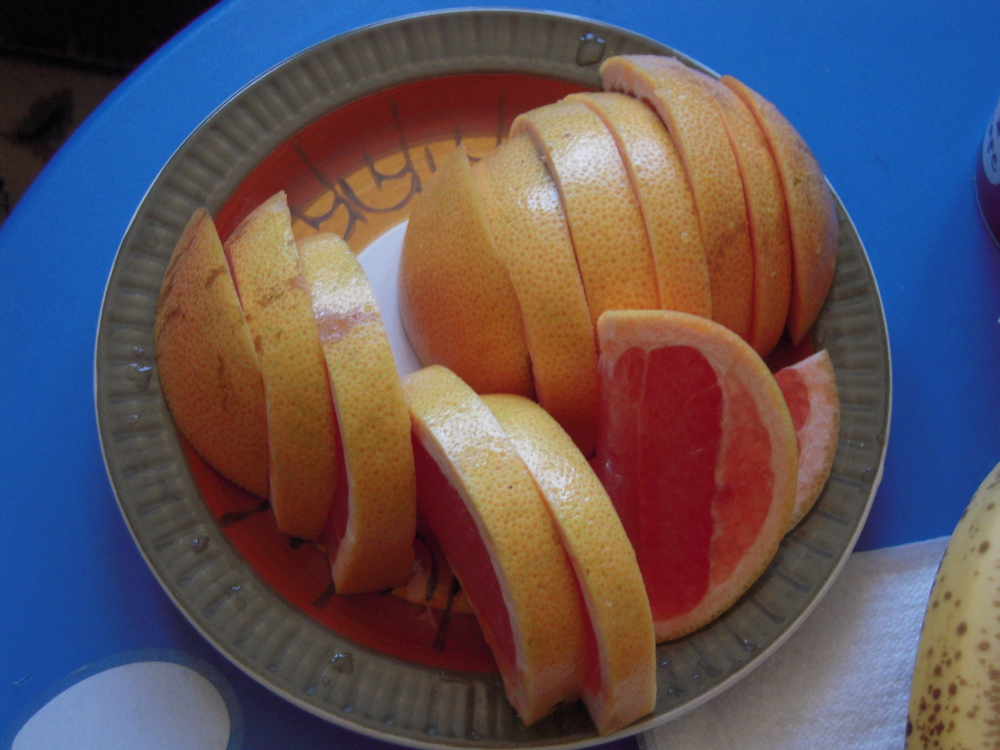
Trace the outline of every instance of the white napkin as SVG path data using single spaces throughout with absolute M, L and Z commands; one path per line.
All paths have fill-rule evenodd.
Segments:
M 945 537 L 913 544 L 853 554 L 828 593 L 801 627 L 763 664 L 725 693 L 687 714 L 638 737 L 642 750 L 815 750 L 830 749 L 899 750 L 903 742 L 912 673 L 921 625 L 933 579 L 949 539 Z

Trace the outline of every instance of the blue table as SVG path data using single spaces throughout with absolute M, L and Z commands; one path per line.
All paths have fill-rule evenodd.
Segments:
M 169 601 L 141 559 L 116 506 L 103 466 L 93 407 L 93 349 L 98 314 L 107 275 L 130 218 L 159 169 L 198 123 L 244 84 L 308 45 L 370 22 L 449 5 L 427 0 L 261 2 L 226 0 L 177 36 L 124 82 L 57 154 L 0 230 L 0 490 L 6 522 L 0 547 L 0 741 L 9 742 L 26 717 L 83 669 L 91 671 L 152 648 L 190 654 L 224 677 L 242 710 L 242 733 L 230 745 L 251 748 L 375 747 L 382 744 L 327 724 L 278 699 L 233 668 L 192 629 Z M 603 2 L 552 2 L 526 6 L 575 13 L 641 32 L 749 83 L 777 104 L 808 141 L 858 227 L 878 279 L 888 322 L 894 377 L 894 406 L 885 475 L 858 549 L 883 547 L 948 534 L 978 484 L 1000 457 L 1000 383 L 1000 254 L 983 228 L 975 202 L 973 176 L 984 129 L 1000 94 L 1000 6 L 994 3 L 846 2 L 749 4 L 728 0 L 671 4 L 640 0 L 619 8 Z M 615 745 L 633 749 L 631 738 Z

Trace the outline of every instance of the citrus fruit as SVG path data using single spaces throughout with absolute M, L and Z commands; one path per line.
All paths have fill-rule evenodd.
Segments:
M 279 531 L 302 539 L 317 540 L 324 529 L 337 484 L 336 427 L 326 367 L 306 282 L 302 277 L 285 192 L 279 192 L 248 215 L 223 245 L 231 265 L 235 284 L 260 362 L 266 406 L 269 455 L 269 497 Z
M 791 245 L 788 218 L 781 181 L 765 136 L 746 104 L 730 89 L 710 76 L 691 70 L 690 74 L 714 96 L 731 142 L 743 184 L 753 252 L 754 274 L 753 310 L 749 342 L 761 356 L 766 356 L 778 342 L 785 327 L 791 292 Z
M 671 311 L 611 311 L 599 321 L 602 394 L 596 467 L 633 545 L 649 597 L 657 640 L 674 639 L 705 625 L 734 603 L 767 566 L 788 526 L 796 493 L 797 453 L 794 427 L 782 394 L 767 367 L 750 346 L 728 329 L 707 319 Z
M 617 93 L 588 93 L 569 95 L 568 100 L 579 100 L 597 113 L 614 137 L 640 205 L 656 271 L 660 307 L 710 317 L 712 313 L 708 268 L 694 201 L 679 155 L 661 120 L 651 109 L 633 98 Z
M 659 307 L 655 271 L 640 208 L 613 137 L 597 115 L 580 101 L 562 101 L 526 112 L 514 120 L 510 132 L 511 138 L 523 132 L 530 136 L 544 156 L 561 196 L 592 320 L 595 324 L 601 313 L 609 309 L 643 309 Z
M 721 81 L 738 95 L 753 113 L 766 137 L 781 179 L 789 216 L 792 251 L 792 285 L 787 327 L 793 343 L 801 341 L 812 326 L 828 294 L 834 275 L 838 243 L 839 226 L 832 194 L 815 157 L 797 131 L 772 103 L 739 81 L 729 76 L 722 76 Z
M 436 365 L 405 376 L 403 385 L 413 424 L 418 513 L 445 553 L 474 610 L 503 677 L 506 695 L 526 726 L 548 713 L 559 702 L 577 700 L 581 694 L 585 648 L 585 623 L 576 579 L 542 494 L 507 434 L 479 396 L 452 372 Z
M 159 298 L 154 331 L 158 379 L 176 425 L 203 458 L 222 475 L 256 495 L 266 498 L 268 491 L 268 457 L 264 393 L 259 362 L 214 223 L 205 209 L 196 210 L 183 232 L 168 263 Z
M 347 244 L 336 234 L 319 234 L 298 242 L 298 251 L 329 376 L 345 471 L 338 479 L 345 492 L 338 492 L 328 520 L 333 532 L 329 537 L 333 581 L 338 593 L 347 594 L 378 591 L 405 583 L 412 571 L 416 517 L 415 486 L 409 416 L 388 339 L 374 295 L 362 267 Z
M 664 122 L 678 150 L 693 192 L 707 258 L 712 294 L 713 319 L 729 328 L 745 339 L 749 338 L 751 326 L 753 287 L 753 261 L 743 188 L 736 159 L 723 122 L 713 99 L 691 75 L 687 66 L 673 58 L 648 55 L 631 55 L 608 58 L 601 66 L 601 79 L 605 90 L 626 93 L 650 103 Z
M 531 367 L 517 299 L 507 271 L 497 256 L 496 246 L 463 146 L 459 145 L 427 182 L 410 215 L 400 259 L 398 301 L 407 337 L 422 365 L 441 364 L 454 371 L 479 393 L 506 392 L 533 395 Z
M 564 430 L 538 404 L 515 395 L 490 395 L 482 397 L 514 444 L 542 492 L 574 569 L 585 605 L 587 636 L 587 648 L 582 697 L 600 735 L 612 733 L 654 710 L 656 694 L 655 645 L 650 609 L 635 554 L 609 498 L 587 461 Z
M 520 307 L 538 401 L 572 436 L 582 452 L 591 453 L 596 435 L 596 412 L 598 395 L 596 338 L 558 191 L 535 146 L 527 136 L 521 134 L 488 154 L 472 169 L 494 234 L 498 253 L 505 264 Z
M 797 493 L 789 528 L 798 524 L 815 504 L 830 474 L 837 448 L 840 415 L 838 391 L 833 366 L 827 350 L 822 350 L 795 364 L 779 370 L 775 376 L 789 409 L 796 433 L 799 455 Z

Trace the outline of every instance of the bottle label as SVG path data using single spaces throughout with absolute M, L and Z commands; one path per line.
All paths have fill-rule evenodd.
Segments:
M 982 161 L 985 174 L 991 185 L 1000 185 L 1000 101 L 991 119 L 983 140 L 982 151 Z

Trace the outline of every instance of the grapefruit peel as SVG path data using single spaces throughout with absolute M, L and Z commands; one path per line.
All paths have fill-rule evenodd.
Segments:
M 345 470 L 339 479 L 342 488 L 329 515 L 326 537 L 333 542 L 328 549 L 336 592 L 346 594 L 378 591 L 404 584 L 412 573 L 416 517 L 415 482 L 409 416 L 388 339 L 374 295 L 362 267 L 346 243 L 336 234 L 318 234 L 298 242 L 298 252 L 307 285 L 329 376 Z
M 264 391 L 258 357 L 213 220 L 203 208 L 194 212 L 172 253 L 160 291 L 154 329 L 154 340 L 158 380 L 177 428 L 207 462 L 229 480 L 260 497 L 268 495 L 268 455 Z
M 585 623 L 575 576 L 542 494 L 507 434 L 479 396 L 449 369 L 432 365 L 402 379 L 413 428 L 418 485 L 418 510 L 447 556 L 466 593 L 500 668 L 507 697 L 526 726 L 546 715 L 557 703 L 576 701 L 581 695 L 585 647 Z M 428 492 L 428 463 L 443 476 L 444 491 Z
M 533 401 L 512 395 L 487 395 L 482 398 L 503 427 L 540 488 L 575 572 L 585 605 L 588 633 L 588 646 L 582 696 L 600 736 L 611 734 L 654 710 L 656 695 L 655 642 L 649 604 L 633 549 L 609 498 L 589 464 L 560 425 Z
M 317 541 L 323 532 L 337 485 L 337 441 L 335 417 L 326 368 L 306 282 L 302 276 L 285 194 L 280 192 L 251 212 L 224 243 L 245 317 L 250 328 L 261 367 L 266 405 L 269 458 L 269 497 L 279 531 L 303 539 Z

